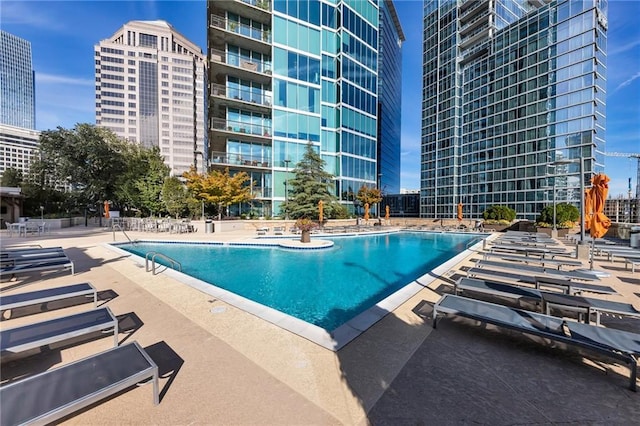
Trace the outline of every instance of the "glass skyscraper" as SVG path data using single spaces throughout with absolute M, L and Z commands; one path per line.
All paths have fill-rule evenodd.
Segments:
M 405 37 L 392 0 L 380 0 L 379 56 L 378 99 L 379 106 L 378 113 L 378 166 L 379 188 L 386 194 L 398 194 L 400 190 L 400 166 L 402 99 L 402 45 Z
M 506 205 L 516 210 L 518 219 L 535 219 L 542 209 L 553 202 L 579 202 L 581 178 L 587 185 L 591 175 L 602 171 L 605 139 L 607 0 L 568 1 L 564 0 L 479 0 L 439 1 L 425 0 L 424 7 L 423 109 L 421 167 L 421 217 L 454 217 L 456 203 L 463 202 L 465 217 L 479 217 L 490 205 Z
M 122 138 L 146 147 L 158 146 L 173 175 L 180 176 L 194 164 L 201 173 L 205 170 L 207 145 L 207 134 L 205 130 L 206 100 L 205 90 L 206 82 L 205 59 L 200 48 L 188 40 L 165 21 L 130 21 L 110 37 L 95 46 L 96 95 L 96 124 L 109 129 Z
M 253 213 L 263 216 L 279 215 L 286 198 L 287 182 L 309 143 L 326 162 L 325 170 L 336 177 L 333 192 L 352 211 L 354 197 L 361 186 L 377 187 L 379 183 L 378 153 L 379 133 L 379 44 L 380 10 L 375 0 L 276 0 L 208 1 L 207 5 L 208 23 L 209 94 L 209 133 L 211 166 L 215 168 L 229 168 L 231 172 L 244 171 L 251 177 L 255 198 L 250 205 L 231 206 L 232 214 Z M 389 34 L 397 44 L 399 26 L 394 22 Z
M 32 60 L 31 43 L 7 32 L 0 30 L 0 124 L 27 129 L 35 129 L 35 81 Z

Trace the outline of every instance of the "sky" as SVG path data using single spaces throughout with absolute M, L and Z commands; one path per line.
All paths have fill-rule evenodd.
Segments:
M 0 0 L 0 28 L 31 42 L 34 68 L 36 73 L 36 129 L 73 128 L 78 123 L 95 123 L 95 103 L 93 48 L 98 42 L 109 37 L 130 20 L 165 20 L 191 41 L 206 51 L 206 4 L 204 0 L 76 1 Z M 609 13 L 607 81 L 607 152 L 640 153 L 640 26 L 637 21 L 640 14 L 640 0 L 609 0 Z M 420 172 L 420 140 L 422 69 L 422 0 L 393 0 L 407 41 L 403 43 L 401 169 L 401 188 L 418 189 Z M 630 158 L 606 157 L 605 173 L 611 178 L 609 196 L 627 195 L 629 177 L 635 194 L 638 159 Z

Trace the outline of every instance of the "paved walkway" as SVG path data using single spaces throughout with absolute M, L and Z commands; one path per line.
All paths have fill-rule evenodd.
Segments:
M 442 292 L 451 291 L 449 279 L 441 277 L 341 350 L 335 353 L 184 285 L 163 274 L 155 276 L 103 246 L 113 240 L 113 232 L 81 227 L 56 231 L 42 237 L 12 238 L 0 233 L 2 247 L 32 244 L 63 247 L 76 264 L 76 275 L 60 274 L 37 275 L 18 282 L 29 286 L 15 289 L 16 282 L 1 282 L 2 291 L 15 292 L 90 280 L 100 291 L 101 304 L 108 307 L 120 318 L 120 343 L 136 340 L 148 350 L 161 369 L 161 404 L 154 407 L 149 385 L 130 390 L 65 419 L 67 424 L 142 424 L 288 425 L 439 424 L 479 423 L 496 425 L 521 423 L 636 424 L 640 415 L 640 395 L 627 390 L 627 368 L 583 358 L 574 352 L 540 345 L 532 338 L 476 327 L 455 320 L 443 319 L 437 330 L 431 330 L 430 307 Z M 98 337 L 91 340 L 48 350 L 28 358 L 1 365 L 4 382 L 109 348 L 110 338 Z M 603 281 L 620 292 L 616 299 L 640 303 L 640 275 L 624 270 L 624 264 L 596 261 L 596 268 L 610 271 L 614 276 Z M 255 232 L 233 231 L 226 233 L 173 235 L 128 233 L 131 238 L 147 239 L 240 240 L 255 237 Z M 85 309 L 86 304 L 30 315 L 30 311 L 15 311 L 15 318 L 0 323 L 3 328 Z M 610 318 L 619 327 L 640 332 L 640 321 Z M 472 255 L 458 266 L 471 265 Z M 124 241 L 122 232 L 115 239 Z

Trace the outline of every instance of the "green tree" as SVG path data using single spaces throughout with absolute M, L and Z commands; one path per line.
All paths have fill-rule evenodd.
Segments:
M 63 186 L 71 189 L 76 193 L 78 201 L 86 205 L 95 204 L 101 205 L 102 201 L 115 198 L 118 177 L 126 171 L 126 162 L 124 156 L 126 142 L 122 141 L 110 130 L 86 123 L 77 125 L 71 130 L 59 127 L 55 130 L 49 130 L 41 133 L 39 144 L 39 154 L 36 161 L 31 166 L 33 173 L 33 181 L 40 184 L 42 188 Z
M 289 180 L 287 185 L 289 189 L 288 202 L 283 209 L 288 216 L 295 219 L 305 217 L 319 219 L 318 201 L 324 201 L 323 212 L 324 216 L 328 218 L 345 217 L 345 208 L 339 204 L 336 197 L 330 192 L 330 188 L 334 186 L 333 175 L 324 171 L 325 162 L 314 149 L 312 144 L 308 144 L 302 158 L 293 171 L 295 177 Z
M 510 207 L 499 205 L 491 206 L 483 212 L 483 218 L 486 220 L 505 220 L 510 222 L 514 220 L 516 216 L 516 211 Z
M 199 200 L 215 204 L 218 208 L 218 219 L 220 219 L 223 211 L 227 212 L 230 205 L 237 203 L 246 202 L 254 198 L 251 192 L 250 177 L 244 172 L 240 172 L 230 175 L 228 167 L 223 171 L 217 170 L 213 170 L 204 175 L 198 174 L 193 166 L 190 171 L 183 174 L 183 176 L 186 180 L 186 184 L 192 197 Z
M 22 182 L 23 180 L 23 176 L 22 171 L 15 168 L 9 168 L 5 169 L 0 182 L 0 186 L 7 187 L 21 187 Z
M 162 187 L 161 195 L 162 201 L 166 209 L 170 215 L 176 218 L 180 218 L 182 214 L 187 208 L 189 195 L 186 188 L 179 178 L 174 176 L 166 178 Z
M 556 206 L 556 225 L 565 226 L 569 226 L 578 221 L 579 221 L 580 215 L 579 209 L 574 205 L 566 203 L 558 203 Z M 553 227 L 553 206 L 547 206 L 541 212 L 536 222 L 539 224 L 549 224 Z
M 120 205 L 132 207 L 140 211 L 142 215 L 146 216 L 158 214 L 165 209 L 160 197 L 164 182 L 170 173 L 170 168 L 164 164 L 164 160 L 158 147 L 146 148 L 131 143 L 126 150 L 126 171 L 119 177 L 116 188 L 116 195 L 117 201 Z

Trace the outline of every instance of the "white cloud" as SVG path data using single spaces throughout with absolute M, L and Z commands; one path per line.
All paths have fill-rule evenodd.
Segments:
M 630 85 L 633 81 L 639 78 L 640 78 L 640 72 L 638 72 L 630 78 L 626 80 L 617 86 L 614 90 L 614 92 L 615 92 L 625 87 Z
M 94 80 L 57 75 L 41 73 L 36 72 L 35 76 L 37 85 L 41 85 L 57 84 L 64 85 L 87 86 L 94 86 L 95 82 Z
M 39 8 L 36 3 L 32 3 L 27 1 L 2 1 L 2 22 L 4 26 L 11 25 L 21 25 L 35 27 L 41 30 L 60 31 L 66 28 L 62 19 L 58 19 L 50 13 L 51 9 L 47 8 Z

